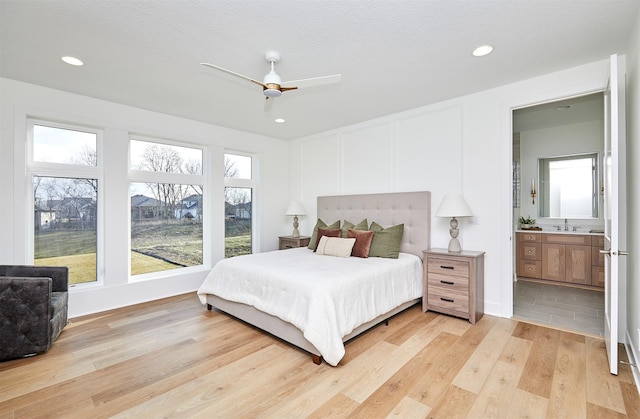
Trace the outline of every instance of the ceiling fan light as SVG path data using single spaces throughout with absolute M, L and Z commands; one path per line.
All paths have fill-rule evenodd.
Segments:
M 272 70 L 263 78 L 263 83 L 267 85 L 270 84 L 279 84 L 277 85 L 283 84 L 279 75 L 275 73 L 276 72 Z
M 281 91 L 276 89 L 270 88 L 266 89 L 264 89 L 263 92 L 264 95 L 270 98 L 273 98 L 281 96 Z

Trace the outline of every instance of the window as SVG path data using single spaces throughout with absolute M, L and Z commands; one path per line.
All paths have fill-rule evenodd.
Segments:
M 32 183 L 34 216 L 33 221 L 33 259 L 35 265 L 65 266 L 69 267 L 69 285 L 93 283 L 98 282 L 99 262 L 98 252 L 99 234 L 98 223 L 100 211 L 98 206 L 100 170 L 98 155 L 99 140 L 102 132 L 93 130 L 34 120 L 28 120 L 30 145 L 29 172 Z
M 233 154 L 225 154 L 225 258 L 252 253 L 253 209 L 253 203 L 254 187 L 252 179 L 252 157 Z
M 193 266 L 203 265 L 204 183 L 203 168 L 203 149 L 197 148 L 185 147 L 138 139 L 131 139 L 130 148 L 131 275 L 146 274 Z

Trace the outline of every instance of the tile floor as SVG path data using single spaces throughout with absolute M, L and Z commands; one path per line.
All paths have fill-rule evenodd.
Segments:
M 603 336 L 604 330 L 604 292 L 525 281 L 520 279 L 514 283 L 514 317 L 546 324 L 568 330 L 572 330 L 598 336 Z

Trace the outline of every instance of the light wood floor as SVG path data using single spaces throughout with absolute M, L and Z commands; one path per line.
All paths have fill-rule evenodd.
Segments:
M 296 418 L 305 417 L 498 418 L 640 418 L 640 399 L 628 365 L 621 365 L 619 376 L 609 375 L 603 340 L 487 315 L 474 326 L 463 320 L 421 311 L 417 305 L 391 319 L 389 326 L 380 325 L 347 345 L 347 354 L 338 367 L 313 365 L 309 355 L 241 322 L 218 312 L 207 312 L 192 294 L 73 319 L 48 353 L 30 358 L 0 363 L 0 418 L 49 417 L 74 418 L 114 417 L 156 418 L 161 417 L 251 417 Z

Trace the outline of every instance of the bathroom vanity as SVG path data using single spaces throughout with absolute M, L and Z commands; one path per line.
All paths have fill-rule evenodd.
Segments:
M 604 256 L 598 251 L 604 247 L 604 238 L 603 234 L 563 232 L 525 231 L 518 230 L 516 234 L 516 272 L 519 277 L 550 281 L 556 284 L 575 285 L 597 288 L 604 288 Z

